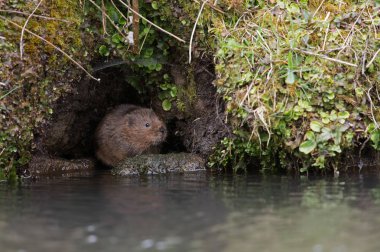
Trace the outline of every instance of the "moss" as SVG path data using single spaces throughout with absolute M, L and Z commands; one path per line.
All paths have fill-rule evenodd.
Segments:
M 0 30 L 5 39 L 0 39 L 0 53 L 5 56 L 0 58 L 0 80 L 2 84 L 0 88 L 0 113 L 2 119 L 0 125 L 0 170 L 11 180 L 15 175 L 15 168 L 25 165 L 31 157 L 31 151 L 35 147 L 33 143 L 34 135 L 52 112 L 51 104 L 64 94 L 70 91 L 73 80 L 78 80 L 83 73 L 70 63 L 68 59 L 51 47 L 39 39 L 25 32 L 24 37 L 24 57 L 22 61 L 19 56 L 19 49 L 20 29 L 0 18 Z M 80 26 L 83 20 L 79 1 L 60 1 L 44 1 L 36 13 L 65 20 L 50 20 L 31 18 L 27 28 L 43 37 L 70 54 L 76 60 L 85 64 L 87 61 L 84 57 L 82 36 Z M 18 1 L 17 5 L 8 2 L 4 9 L 14 9 L 29 13 L 35 8 L 35 2 Z M 22 25 L 26 17 L 15 14 L 1 15 L 7 19 Z

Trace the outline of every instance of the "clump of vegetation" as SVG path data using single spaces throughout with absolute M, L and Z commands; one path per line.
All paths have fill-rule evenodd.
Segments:
M 215 37 L 215 57 L 217 78 L 214 83 L 226 102 L 229 123 L 233 126 L 236 137 L 232 139 L 224 139 L 211 160 L 212 165 L 228 165 L 235 164 L 235 169 L 242 168 L 250 157 L 260 157 L 263 169 L 279 165 L 284 166 L 296 164 L 300 164 L 300 172 L 312 167 L 324 168 L 330 166 L 330 161 L 345 151 L 369 143 L 376 149 L 380 149 L 379 111 L 380 57 L 380 21 L 378 17 L 380 6 L 379 1 L 316 1 L 310 0 L 296 1 L 259 1 L 241 1 L 240 8 L 235 9 L 235 16 L 214 18 L 212 32 Z
M 120 62 L 124 68 L 128 68 L 133 74 L 129 74 L 127 82 L 133 86 L 139 93 L 143 94 L 154 91 L 161 92 L 160 97 L 167 96 L 167 90 L 171 91 L 171 100 L 175 97 L 173 89 L 168 87 L 172 85 L 169 75 L 166 75 L 168 68 L 164 66 L 171 60 L 171 54 L 170 50 L 183 44 L 184 40 L 169 31 L 174 30 L 173 25 L 163 13 L 170 13 L 170 5 L 156 1 L 139 3 L 138 10 L 138 15 L 135 15 L 134 7 L 131 2 L 114 0 L 106 1 L 90 1 L 87 3 L 88 19 L 92 20 L 94 24 L 98 23 L 96 28 L 104 37 L 103 43 L 99 45 L 98 50 L 99 54 L 104 57 L 109 59 L 116 58 L 123 59 Z M 167 110 L 172 106 L 169 97 L 163 98 L 163 108 Z M 101 24 L 99 22 L 103 20 Z
M 73 63 L 73 59 L 86 63 L 86 57 L 90 54 L 84 48 L 80 26 L 82 22 L 81 4 L 77 1 L 69 2 L 61 0 L 57 1 L 40 1 L 38 5 L 37 1 L 13 0 L 1 5 L 0 21 L 0 77 L 0 180 L 4 177 L 10 179 L 15 177 L 15 168 L 25 165 L 30 159 L 34 136 L 37 127 L 41 126 L 53 112 L 51 106 L 57 99 L 71 90 L 71 83 L 77 81 L 84 72 Z M 91 49 L 91 44 L 87 44 L 87 48 Z M 86 37 L 89 41 L 91 36 Z M 66 52 L 66 56 L 61 53 Z
M 110 0 L 108 1 L 92 0 L 87 3 L 88 18 L 97 24 L 98 30 L 104 37 L 104 41 L 99 45 L 98 53 L 106 59 L 119 58 L 123 59 L 120 63 L 124 69 L 128 69 L 128 77 L 127 82 L 131 85 L 141 94 L 156 94 L 161 101 L 163 110 L 168 111 L 175 107 L 182 111 L 186 111 L 185 104 L 192 98 L 188 91 L 174 84 L 170 74 L 170 64 L 186 64 L 188 60 L 189 41 L 201 4 L 185 1 L 187 0 L 171 1 L 159 0 L 139 2 L 138 29 L 137 39 L 134 18 L 133 1 Z M 207 45 L 211 39 L 205 32 L 207 25 L 206 21 L 210 21 L 212 14 L 212 8 L 207 8 L 202 13 L 201 18 L 197 24 L 203 28 L 196 30 L 192 53 L 197 57 L 211 48 Z M 191 75 L 191 69 L 187 75 Z M 189 69 L 193 68 L 189 64 Z

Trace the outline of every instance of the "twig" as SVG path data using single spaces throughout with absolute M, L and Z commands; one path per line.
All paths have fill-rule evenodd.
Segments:
M 217 11 L 222 14 L 225 14 L 225 12 L 218 7 L 217 8 L 216 4 L 209 3 L 208 0 L 206 1 L 208 6 L 216 11 Z M 195 0 L 195 2 L 199 3 L 198 2 L 198 1 Z M 205 1 L 201 0 L 199 1 L 203 2 Z
M 110 0 L 112 4 L 119 14 L 126 20 L 127 24 L 127 26 L 129 26 L 128 23 L 129 19 L 123 14 L 124 13 L 120 11 L 120 10 L 116 5 L 113 0 Z
M 189 63 L 191 63 L 192 46 L 193 37 L 196 29 L 196 27 L 202 12 L 205 5 L 208 1 L 209 0 L 207 0 L 203 2 L 199 11 L 191 34 L 189 46 Z
M 104 13 L 104 14 L 108 20 L 109 20 L 111 24 L 118 32 L 124 39 L 124 41 L 128 41 L 128 39 L 119 28 L 115 25 L 113 21 L 109 16 L 108 14 Z M 102 8 L 98 5 L 92 0 L 87 0 L 89 1 L 98 9 L 103 13 L 103 12 Z
M 326 0 L 321 1 L 321 2 L 317 9 L 313 14 L 311 18 L 312 20 L 316 14 L 319 10 L 325 1 Z
M 369 40 L 368 36 L 367 36 L 365 45 L 365 49 L 363 51 L 362 62 L 361 66 L 362 64 L 362 75 L 365 75 L 365 64 L 367 57 L 367 52 Z
M 21 87 L 22 86 L 17 86 L 15 87 L 0 97 L 0 101 L 1 100 L 13 92 Z
M 46 16 L 33 14 L 32 16 L 36 18 L 40 18 L 48 20 L 57 21 L 59 21 L 67 23 L 73 23 L 70 21 L 66 20 L 57 18 L 49 17 Z M 0 12 L 10 13 L 14 14 L 18 14 L 28 16 L 32 15 L 30 13 L 20 12 L 22 11 L 10 10 L 4 10 L 0 9 Z
M 102 0 L 102 18 L 103 34 L 106 35 L 110 35 L 107 32 L 106 23 L 107 25 L 106 20 L 106 12 L 105 7 L 104 0 Z
M 373 87 L 372 83 L 369 80 L 367 76 L 367 82 L 368 80 L 371 85 L 371 86 L 366 93 L 370 103 L 370 108 L 372 120 L 374 123 L 376 127 L 377 130 L 379 127 L 379 125 L 376 120 L 376 117 L 375 117 L 373 109 L 374 109 L 374 105 L 372 99 L 370 95 L 370 92 Z
M 248 97 L 250 92 L 252 88 L 255 83 L 257 76 L 258 78 L 258 74 L 261 70 L 261 67 L 259 67 L 258 70 L 257 70 L 255 75 L 248 88 L 245 95 L 241 101 L 239 105 L 240 108 L 242 106 L 244 102 L 247 98 Z
M 34 36 L 38 38 L 48 44 L 61 53 L 65 56 L 82 70 L 91 78 L 97 81 L 100 81 L 100 79 L 96 78 L 93 76 L 83 67 L 76 61 L 74 59 L 61 49 L 49 41 L 35 33 L 27 29 L 25 29 L 25 31 Z M 19 28 L 22 29 L 22 27 L 18 24 L 4 17 L 0 16 L 0 19 L 2 19 Z
M 324 40 L 323 43 L 322 50 L 324 51 L 328 35 L 329 28 L 330 26 L 330 22 L 329 22 L 326 29 L 325 34 Z M 325 19 L 326 22 L 329 17 L 330 15 L 330 12 L 328 12 Z
M 23 57 L 23 40 L 24 32 L 29 21 L 32 16 L 37 10 L 41 4 L 43 0 L 40 0 L 40 1 L 32 12 L 28 17 L 25 22 L 22 28 L 20 39 L 20 58 L 22 61 Z
M 181 42 L 185 43 L 185 41 L 177 36 L 167 31 L 150 21 L 144 17 L 140 14 L 136 12 L 129 6 L 124 2 L 121 0 L 118 1 L 122 3 L 122 4 L 132 12 L 137 15 L 142 19 L 146 21 L 148 23 L 155 27 L 161 31 L 173 37 Z M 88 0 L 91 1 L 93 0 Z
M 147 36 L 148 36 L 152 25 L 149 25 L 148 30 L 148 31 L 145 35 L 143 40 L 139 51 L 138 54 L 140 54 L 142 50 L 146 40 Z
M 370 18 L 371 23 L 375 34 L 375 36 L 373 37 L 377 38 L 377 33 L 376 26 L 374 22 L 374 20 L 368 8 L 368 6 L 366 6 L 368 15 Z M 363 21 L 366 22 L 366 20 Z
M 139 4 L 138 0 L 133 0 L 132 3 L 132 7 L 134 11 L 133 14 L 133 22 L 132 26 L 133 30 L 133 52 L 136 54 L 140 53 L 139 52 L 139 14 L 138 16 L 139 10 Z
M 369 62 L 366 66 L 366 68 L 369 68 L 370 66 L 376 58 L 379 53 L 380 53 L 380 49 L 377 50 L 377 51 Z
M 352 63 L 337 59 L 333 58 L 320 54 L 307 51 L 302 50 L 295 48 L 292 50 L 298 51 L 302 53 L 310 55 L 315 56 L 328 60 L 342 64 L 354 67 L 357 67 L 357 64 Z
M 364 11 L 364 7 L 361 12 L 359 14 L 357 18 L 354 23 L 353 23 L 349 32 L 344 42 L 344 45 L 347 45 L 348 40 L 353 33 L 355 27 L 361 16 Z

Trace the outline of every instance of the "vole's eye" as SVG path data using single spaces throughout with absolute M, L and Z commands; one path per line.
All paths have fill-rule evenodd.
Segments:
M 149 128 L 147 127 L 150 127 L 150 125 L 151 124 L 147 123 L 146 122 L 145 127 Z

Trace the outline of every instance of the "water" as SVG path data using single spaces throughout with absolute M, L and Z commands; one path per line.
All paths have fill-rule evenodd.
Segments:
M 155 176 L 144 178 L 119 178 L 106 174 L 100 174 L 89 177 L 50 179 L 29 183 L 16 187 L 0 184 L 0 252 L 15 251 L 153 251 L 268 251 L 353 252 L 380 251 L 380 174 L 375 174 L 349 177 L 331 178 L 306 178 L 247 176 L 217 176 L 208 174 L 175 176 Z

